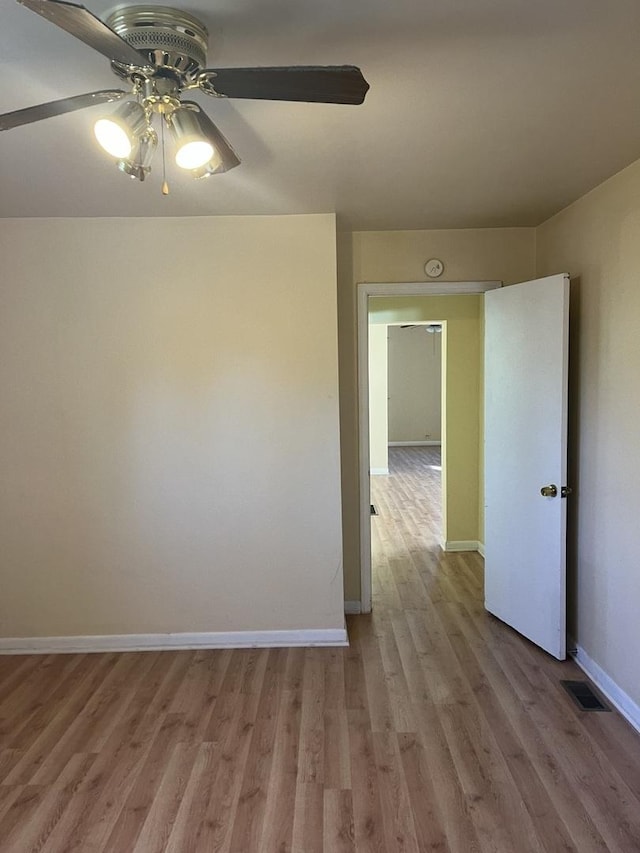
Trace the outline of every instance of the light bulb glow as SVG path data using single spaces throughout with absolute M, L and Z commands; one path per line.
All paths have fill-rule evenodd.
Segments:
M 199 169 L 211 160 L 214 154 L 213 146 L 205 140 L 200 139 L 187 141 L 180 146 L 177 151 L 175 160 L 177 165 L 181 168 L 188 170 Z
M 193 176 L 197 179 L 204 179 L 218 173 L 223 165 L 221 156 L 217 149 L 214 146 L 214 154 L 210 161 L 198 169 L 192 170 Z
M 112 156 L 121 159 L 125 159 L 130 156 L 132 149 L 132 143 L 129 135 L 125 130 L 118 122 L 108 118 L 102 118 L 95 123 L 94 132 L 96 138 L 98 142 L 105 151 Z

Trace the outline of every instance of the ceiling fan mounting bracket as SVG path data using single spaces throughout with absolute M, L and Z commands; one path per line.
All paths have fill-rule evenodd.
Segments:
M 134 72 L 130 78 L 133 85 L 132 94 L 138 97 L 148 114 L 152 112 L 168 115 L 181 106 L 180 97 L 181 85 L 179 80 L 176 76 L 159 73 L 148 76 Z
M 133 48 L 147 58 L 150 64 L 156 71 L 163 70 L 174 72 L 184 88 L 206 64 L 209 34 L 204 24 L 190 14 L 171 7 L 144 5 L 118 6 L 104 22 Z M 112 66 L 117 75 L 128 79 L 132 72 L 131 67 L 112 61 Z

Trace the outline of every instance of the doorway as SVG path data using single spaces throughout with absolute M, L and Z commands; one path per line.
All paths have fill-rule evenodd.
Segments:
M 443 317 L 444 303 L 452 297 L 475 297 L 464 302 L 457 299 L 454 310 L 455 347 L 473 347 L 461 360 L 478 362 L 480 350 L 477 329 L 473 341 L 468 332 L 471 322 L 479 323 L 480 294 L 501 286 L 501 282 L 453 282 L 421 283 L 365 283 L 358 285 L 358 325 L 360 477 L 361 604 L 361 612 L 370 612 L 372 604 L 371 533 L 369 402 L 369 321 L 372 304 L 381 322 L 409 324 L 429 320 L 419 312 L 426 311 L 431 316 Z M 454 398 L 446 392 L 451 389 L 452 371 L 447 371 L 448 378 L 443 383 L 443 451 L 445 475 L 443 479 L 443 546 L 448 550 L 472 550 L 478 548 L 477 531 L 474 539 L 464 537 L 464 530 L 478 530 L 479 494 L 479 436 L 478 431 L 480 422 L 479 377 L 472 377 L 462 362 L 454 370 L 460 384 Z M 457 453 L 456 449 L 460 444 L 462 435 L 470 445 L 476 444 L 473 452 Z M 417 305 L 415 297 L 439 297 L 430 307 Z M 475 484 L 468 490 L 469 477 L 476 478 Z M 456 406 L 462 406 L 461 417 L 457 416 Z M 451 502 L 451 494 L 456 495 L 456 503 Z M 449 347 L 445 342 L 445 361 Z M 454 464 L 447 465 L 453 458 Z
M 374 518 L 380 515 L 389 520 L 402 514 L 410 515 L 417 526 L 429 534 L 429 540 L 437 547 L 442 541 L 442 391 L 446 361 L 443 357 L 442 339 L 446 339 L 446 321 L 423 321 L 412 323 L 376 323 L 376 312 L 371 312 L 369 330 L 369 431 L 370 439 L 371 513 Z M 380 521 L 373 521 L 372 534 L 374 545 Z M 381 544 L 378 540 L 374 553 L 379 552 Z M 380 579 L 378 569 L 373 573 Z
M 376 313 L 371 312 L 369 328 L 369 420 L 370 472 L 372 476 L 389 474 L 389 455 L 392 447 L 440 446 L 442 433 L 442 377 L 444 366 L 442 340 L 446 335 L 446 321 L 421 321 L 412 324 L 376 322 Z

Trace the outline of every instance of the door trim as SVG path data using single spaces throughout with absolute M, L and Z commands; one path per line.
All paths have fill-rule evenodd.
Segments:
M 370 502 L 369 417 L 368 343 L 368 299 L 374 296 L 399 297 L 421 295 L 461 295 L 482 293 L 502 287 L 502 281 L 442 281 L 438 282 L 362 282 L 357 284 L 357 366 L 358 400 L 359 476 L 358 486 L 360 513 L 360 613 L 370 613 L 372 608 L 371 526 Z

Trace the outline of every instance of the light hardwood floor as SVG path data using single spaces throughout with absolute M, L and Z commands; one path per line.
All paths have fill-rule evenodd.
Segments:
M 484 612 L 482 605 L 482 562 L 476 554 L 442 554 L 438 543 L 439 465 L 437 449 L 395 449 L 391 451 L 391 476 L 375 478 L 373 499 L 381 515 L 374 519 L 374 615 L 349 618 L 349 649 L 290 649 L 12 657 L 0 658 L 0 851 L 159 853 L 255 853 L 371 851 L 442 851 L 494 853 L 640 851 L 640 739 L 617 714 L 580 713 L 560 687 L 559 678 L 582 677 L 573 663 L 558 664 Z

